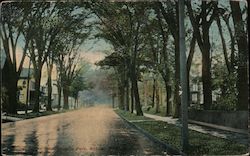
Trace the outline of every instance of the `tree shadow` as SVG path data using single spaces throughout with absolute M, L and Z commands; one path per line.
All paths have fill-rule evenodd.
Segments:
M 10 155 L 14 155 L 15 153 L 14 152 L 15 146 L 14 148 L 13 144 L 15 140 L 15 135 L 13 134 L 6 137 L 8 138 L 2 143 L 4 144 L 1 144 L 2 148 L 2 153 L 5 154 Z
M 68 135 L 67 135 L 65 131 L 67 126 L 69 125 L 63 125 L 60 120 L 60 122 L 57 127 L 57 140 L 56 144 L 54 148 L 54 152 L 53 155 L 56 156 L 70 156 L 68 155 L 72 156 L 77 155 L 75 151 L 77 149 L 74 149 L 74 144 L 73 146 L 72 138 Z
M 26 146 L 25 147 L 25 154 L 30 155 L 37 155 L 38 153 L 38 140 L 36 134 L 36 129 L 33 129 L 33 130 L 30 134 L 26 135 L 25 139 L 24 141 Z

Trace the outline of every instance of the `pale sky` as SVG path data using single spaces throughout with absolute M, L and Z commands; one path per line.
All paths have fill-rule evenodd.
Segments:
M 91 68 L 96 68 L 95 63 L 103 59 L 104 59 L 105 55 L 106 55 L 105 52 L 111 50 L 111 48 L 105 41 L 101 40 L 96 41 L 88 40 L 81 46 L 81 48 L 79 51 L 80 54 L 83 59 L 93 67 Z M 42 77 L 41 84 L 44 85 L 47 81 L 47 71 L 46 64 L 44 64 L 42 73 Z M 20 62 L 23 52 L 22 54 L 22 50 L 19 46 L 17 49 L 17 65 L 18 67 Z M 30 58 L 26 57 L 23 66 L 23 68 L 28 68 L 29 64 L 29 59 Z M 52 73 L 52 79 L 56 79 L 56 69 L 54 66 Z M 31 67 L 32 69 L 32 66 Z

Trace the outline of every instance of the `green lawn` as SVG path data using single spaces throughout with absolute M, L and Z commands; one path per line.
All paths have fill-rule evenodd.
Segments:
M 188 151 L 188 155 L 237 155 L 244 154 L 248 152 L 248 147 L 242 144 L 232 141 L 216 137 L 198 132 L 191 130 L 189 130 L 189 140 L 190 146 Z M 175 148 L 180 150 L 181 148 L 180 142 L 181 137 L 181 133 L 180 128 L 174 125 L 165 123 L 166 122 L 160 121 L 149 121 L 145 122 L 139 122 L 133 123 L 142 128 L 160 140 L 163 141 L 168 144 Z M 130 114 L 124 113 L 125 112 L 118 110 L 120 111 L 115 111 L 119 114 L 128 119 L 128 120 L 132 118 L 136 118 L 134 114 L 128 115 Z M 137 117 L 140 118 L 144 118 L 142 117 Z M 126 114 L 125 116 L 123 115 Z

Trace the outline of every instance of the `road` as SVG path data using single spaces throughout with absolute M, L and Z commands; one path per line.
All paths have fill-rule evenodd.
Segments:
M 156 145 L 137 131 L 130 127 L 110 108 L 106 106 L 95 106 L 65 113 L 53 115 L 32 119 L 9 123 L 2 124 L 2 150 L 3 154 L 12 155 L 56 155 L 60 156 L 67 155 L 65 156 L 82 155 L 165 155 L 164 149 Z

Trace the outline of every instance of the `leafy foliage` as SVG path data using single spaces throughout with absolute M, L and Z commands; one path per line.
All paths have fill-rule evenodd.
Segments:
M 213 66 L 212 70 L 213 72 L 213 89 L 216 96 L 216 102 L 213 103 L 212 108 L 218 110 L 234 110 L 236 109 L 237 97 L 237 89 L 236 84 L 237 76 L 236 72 L 232 73 L 228 73 L 227 68 L 220 55 L 218 55 L 213 58 L 215 63 Z

